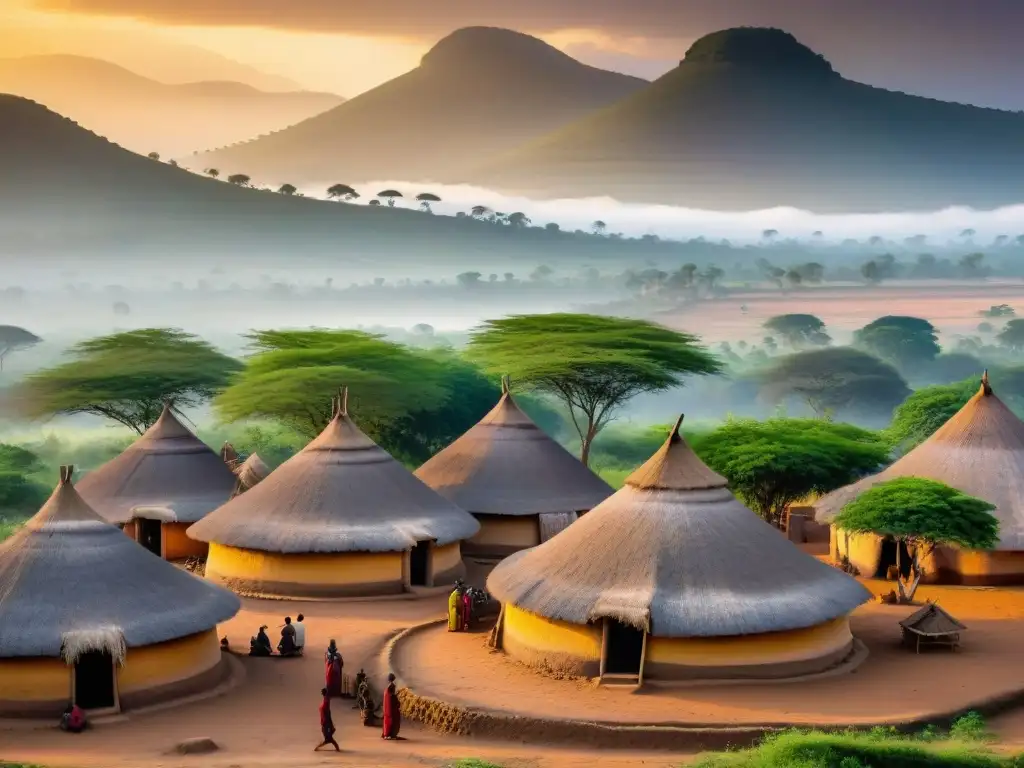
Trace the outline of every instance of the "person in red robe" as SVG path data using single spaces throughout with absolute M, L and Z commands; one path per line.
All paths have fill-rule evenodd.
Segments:
M 321 690 L 322 700 L 319 708 L 322 736 L 323 741 L 313 750 L 316 751 L 329 744 L 333 745 L 336 751 L 340 752 L 340 747 L 334 737 L 336 730 L 333 721 L 330 706 L 330 697 L 326 688 Z
M 80 707 L 72 703 L 67 706 L 63 713 L 60 726 L 62 730 L 72 733 L 80 733 L 86 728 L 86 720 L 84 712 Z
M 330 697 L 342 697 L 342 683 L 343 659 L 336 645 L 336 641 L 332 639 L 325 654 L 325 678 L 326 688 Z
M 384 695 L 383 710 L 383 727 L 382 738 L 389 740 L 398 740 L 401 723 L 400 703 L 398 698 L 395 680 L 395 676 L 392 672 L 388 677 L 388 685 Z
M 470 625 L 472 610 L 472 597 L 470 592 L 468 589 L 464 591 L 462 599 L 463 603 L 461 618 L 463 623 L 463 631 L 470 631 Z

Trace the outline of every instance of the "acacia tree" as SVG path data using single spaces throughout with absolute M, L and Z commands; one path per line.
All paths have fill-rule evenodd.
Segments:
M 731 487 L 750 507 L 769 523 L 780 527 L 786 508 L 791 504 L 812 494 L 823 494 L 844 486 L 877 469 L 887 461 L 888 447 L 879 434 L 847 424 L 811 419 L 775 418 L 764 421 L 749 419 L 730 420 L 710 433 L 695 436 L 691 441 L 693 448 L 710 467 L 728 479 Z
M 823 321 L 811 314 L 782 314 L 768 319 L 763 325 L 764 329 L 782 340 L 793 349 L 802 349 L 810 347 L 821 347 L 828 346 L 831 342 L 831 338 L 825 331 L 825 325 Z
M 854 333 L 854 346 L 870 353 L 904 371 L 910 371 L 921 365 L 928 364 L 938 356 L 941 350 L 937 340 L 937 331 L 930 322 L 921 318 L 902 316 L 884 316 L 873 321 Z
M 880 483 L 867 490 L 845 506 L 833 521 L 836 526 L 850 533 L 889 537 L 905 546 L 910 555 L 912 580 L 908 585 L 903 578 L 899 560 L 901 547 L 897 546 L 897 581 L 900 602 L 912 602 L 917 588 L 924 573 L 921 564 L 939 545 L 951 545 L 968 549 L 990 549 L 998 543 L 999 522 L 992 512 L 994 505 L 936 481 L 917 477 L 904 477 Z
M 588 463 L 593 440 L 603 427 L 613 419 L 618 408 L 640 393 L 663 391 L 681 385 L 683 375 L 719 373 L 720 364 L 692 335 L 671 330 L 647 321 L 582 314 L 557 313 L 544 315 L 523 315 L 488 321 L 471 333 L 468 354 L 492 372 L 509 375 L 514 385 L 552 396 L 566 406 L 581 443 L 581 461 Z
M 28 416 L 37 418 L 62 414 L 88 413 L 104 417 L 129 427 L 141 435 L 157 420 L 166 402 L 172 402 L 178 408 L 196 406 L 214 396 L 242 366 L 238 361 L 219 352 L 205 341 L 177 329 L 155 328 L 137 330 L 98 337 L 75 345 L 69 352 L 72 359 L 55 367 L 28 376 L 16 389 L 15 401 Z
M 846 346 L 800 352 L 777 359 L 769 368 L 760 374 L 762 395 L 778 403 L 792 397 L 802 399 L 818 417 L 825 417 L 842 410 L 857 410 L 869 415 L 888 418 L 895 407 L 909 395 L 910 391 L 905 381 L 893 367 L 864 352 Z
M 278 190 L 277 189 L 278 193 L 287 196 L 293 196 L 297 192 L 297 188 L 291 184 L 287 183 L 280 186 Z
M 16 326 L 0 325 L 0 372 L 3 371 L 4 360 L 7 355 L 16 351 L 29 348 L 42 341 L 39 337 L 23 328 Z
M 328 199 L 343 199 L 347 201 L 352 201 L 359 198 L 359 195 L 354 188 L 345 184 L 338 183 L 329 187 L 326 191 Z
M 894 411 L 892 422 L 885 432 L 889 442 L 894 449 L 900 452 L 909 451 L 927 439 L 961 409 L 978 389 L 978 379 L 969 379 L 955 384 L 930 386 L 916 390 L 902 403 Z
M 435 194 L 427 192 L 417 194 L 416 199 L 420 204 L 420 209 L 427 213 L 432 213 L 431 204 L 441 202 L 441 198 Z
M 396 198 L 404 197 L 400 191 L 392 189 L 388 189 L 377 193 L 377 197 L 386 200 L 388 207 L 394 207 Z
M 227 180 L 229 184 L 242 187 L 249 186 L 251 182 L 251 177 L 245 174 L 231 174 Z

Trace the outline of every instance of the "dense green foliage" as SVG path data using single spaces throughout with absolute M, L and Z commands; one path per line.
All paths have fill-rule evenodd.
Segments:
M 35 478 L 40 471 L 43 465 L 35 454 L 19 446 L 0 444 L 0 542 L 12 533 L 29 516 L 35 513 L 49 495 L 49 489 Z
M 941 352 L 935 327 L 928 321 L 920 318 L 903 316 L 884 316 L 870 323 L 854 333 L 854 345 L 891 364 L 901 371 L 911 371 L 914 367 L 929 363 L 935 359 Z
M 969 379 L 955 384 L 931 386 L 916 390 L 902 403 L 895 410 L 892 421 L 886 432 L 887 438 L 894 449 L 902 453 L 909 451 L 927 439 L 963 407 L 966 403 L 978 390 L 978 379 Z
M 997 335 L 997 339 L 1001 345 L 1015 352 L 1019 352 L 1024 349 L 1024 319 L 1013 319 L 1008 321 L 1004 327 Z
M 781 340 L 788 346 L 796 350 L 812 347 L 828 346 L 831 342 L 831 337 L 825 332 L 825 324 L 818 317 L 808 314 L 785 314 L 771 317 L 762 325 L 765 330 Z
M 783 402 L 791 397 L 803 400 L 817 416 L 847 413 L 855 413 L 866 418 L 887 422 L 892 412 L 910 393 L 908 386 L 896 369 L 867 353 L 848 347 L 831 348 L 805 351 L 779 358 L 760 374 L 761 394 L 774 402 Z
M 206 342 L 180 330 L 155 328 L 137 330 L 98 337 L 75 345 L 70 351 L 72 359 L 57 366 L 28 376 L 16 390 L 15 401 L 25 415 L 36 418 L 61 414 L 87 413 L 104 417 L 124 425 L 141 434 L 157 420 L 165 402 L 173 402 L 177 408 L 193 407 L 213 397 L 241 366 L 239 362 L 219 352 Z
M 493 373 L 510 376 L 513 384 L 554 397 L 566 407 L 581 441 L 581 459 L 587 464 L 594 437 L 615 417 L 616 410 L 639 393 L 663 391 L 681 384 L 683 375 L 717 373 L 720 368 L 718 361 L 698 344 L 696 336 L 671 330 L 646 321 L 592 315 L 558 313 L 554 314 L 515 316 L 486 322 L 472 333 L 468 354 Z
M 811 495 L 827 493 L 879 468 L 887 460 L 888 448 L 877 434 L 851 425 L 812 419 L 775 418 L 763 421 L 748 419 L 731 420 L 709 433 L 691 438 L 695 451 L 706 464 L 729 480 L 730 488 L 766 521 L 779 525 L 787 505 Z

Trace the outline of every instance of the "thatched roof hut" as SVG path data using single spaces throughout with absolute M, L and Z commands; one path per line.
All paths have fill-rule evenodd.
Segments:
M 72 664 L 80 653 L 92 650 L 105 651 L 122 661 L 127 649 L 158 644 L 211 630 L 237 613 L 241 604 L 234 594 L 206 582 L 150 554 L 103 519 L 84 501 L 71 482 L 73 468 L 62 466 L 60 482 L 48 501 L 24 527 L 0 545 L 0 657 L 62 657 Z
M 262 481 L 270 474 L 270 469 L 257 454 L 253 453 L 234 469 L 237 480 L 235 496 L 249 490 Z
M 883 471 L 828 494 L 815 502 L 816 518 L 819 522 L 829 523 L 847 504 L 869 488 L 879 483 L 901 477 L 921 477 L 941 482 L 994 504 L 996 508 L 993 513 L 999 520 L 999 541 L 996 550 L 1024 551 L 1024 423 L 994 394 L 986 371 L 978 392 L 932 436 Z
M 461 437 L 433 457 L 416 471 L 416 476 L 436 491 L 465 510 L 475 514 L 517 516 L 586 511 L 591 509 L 613 493 L 612 488 L 535 424 L 518 406 L 509 391 L 507 379 L 502 379 L 502 397 L 493 409 Z
M 480 526 L 470 515 L 437 494 L 362 432 L 349 416 L 343 397 L 337 404 L 334 418 L 317 438 L 252 489 L 234 498 L 188 530 L 193 539 L 235 548 L 284 553 L 390 552 L 407 550 L 422 541 L 433 540 L 441 547 L 475 535 Z
M 143 513 L 145 517 L 171 523 L 193 523 L 224 503 L 232 495 L 236 480 L 235 475 L 218 454 L 211 449 L 182 424 L 167 404 L 159 418 L 147 432 L 118 456 L 85 476 L 78 485 L 78 493 L 110 522 L 124 524 Z
M 681 416 L 664 445 L 626 480 L 624 487 L 560 534 L 537 547 L 511 556 L 495 568 L 487 580 L 488 590 L 502 602 L 547 619 L 579 626 L 607 618 L 661 638 L 719 637 L 789 631 L 818 625 L 846 615 L 871 596 L 856 580 L 806 554 L 738 501 L 728 489 L 726 480 L 702 463 L 680 434 Z

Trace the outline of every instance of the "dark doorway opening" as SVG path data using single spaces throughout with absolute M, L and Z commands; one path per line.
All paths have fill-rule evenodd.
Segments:
M 897 541 L 891 538 L 883 538 L 878 570 L 873 578 L 888 579 L 888 575 L 891 568 L 895 568 L 897 564 L 897 551 L 899 555 L 899 564 L 900 574 L 904 580 L 910 577 L 912 561 L 907 547 L 905 543 Z
M 114 708 L 116 704 L 115 691 L 115 674 L 113 657 L 108 653 L 102 652 L 88 652 L 81 655 L 75 663 L 74 676 L 75 703 L 80 707 L 87 710 L 108 709 Z
M 606 645 L 605 674 L 622 675 L 634 675 L 639 676 L 641 669 L 645 632 L 612 619 L 605 619 Z
M 159 520 L 138 519 L 136 521 L 138 541 L 142 546 L 154 554 L 162 557 L 162 524 Z
M 428 580 L 429 576 L 429 555 L 430 541 L 420 541 L 412 549 L 410 555 L 410 584 L 413 586 L 429 586 Z

